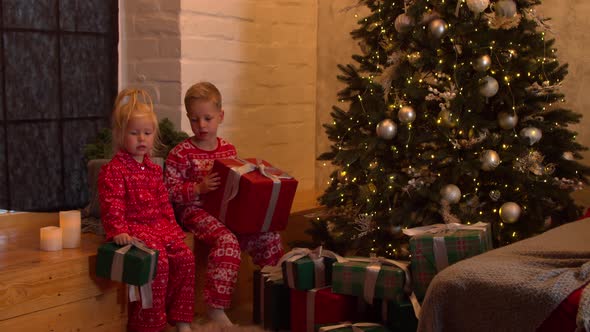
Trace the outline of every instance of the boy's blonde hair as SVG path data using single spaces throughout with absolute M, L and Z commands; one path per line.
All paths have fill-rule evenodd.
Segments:
M 112 118 L 112 135 L 113 153 L 124 147 L 124 141 L 125 133 L 128 123 L 131 118 L 136 118 L 147 117 L 154 124 L 154 145 L 153 150 L 157 151 L 163 146 L 159 137 L 159 126 L 157 117 L 153 109 L 152 99 L 146 91 L 139 89 L 128 88 L 121 91 L 115 100 Z
M 222 105 L 222 100 L 220 92 L 215 85 L 209 82 L 200 82 L 191 86 L 187 91 L 185 95 L 184 102 L 186 111 L 189 112 L 189 108 L 192 102 L 196 100 L 210 101 L 214 102 L 218 109 L 221 109 Z

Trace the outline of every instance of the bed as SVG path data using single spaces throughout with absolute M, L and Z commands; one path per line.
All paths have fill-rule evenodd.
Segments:
M 577 326 L 579 331 L 590 331 L 590 289 L 587 285 L 590 280 L 590 217 L 582 220 L 566 224 L 534 237 L 500 248 L 496 249 L 449 266 L 434 278 L 426 294 L 422 308 L 418 331 L 534 331 L 538 330 L 551 331 L 557 323 L 560 327 L 557 331 L 567 331 L 561 320 L 572 316 L 561 310 L 576 310 L 568 300 L 576 301 L 574 294 L 578 296 L 575 322 L 570 322 L 573 327 Z

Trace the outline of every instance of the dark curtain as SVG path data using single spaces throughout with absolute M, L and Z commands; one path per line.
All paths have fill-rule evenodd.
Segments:
M 81 207 L 89 200 L 86 177 L 86 161 L 83 156 L 84 145 L 93 140 L 98 131 L 108 125 L 108 120 L 117 91 L 118 39 L 118 9 L 116 0 L 0 0 L 1 19 L 0 54 L 1 67 L 0 96 L 0 209 L 9 209 L 22 211 L 53 211 Z

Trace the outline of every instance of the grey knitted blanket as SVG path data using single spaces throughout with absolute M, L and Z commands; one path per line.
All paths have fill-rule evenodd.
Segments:
M 590 218 L 567 224 L 548 231 L 542 234 L 502 248 L 496 249 L 449 266 L 438 274 L 431 283 L 424 300 L 418 331 L 519 331 L 535 331 L 557 306 L 574 291 L 590 281 Z M 578 329 L 583 328 L 590 332 L 590 286 L 586 286 L 583 292 L 577 316 Z

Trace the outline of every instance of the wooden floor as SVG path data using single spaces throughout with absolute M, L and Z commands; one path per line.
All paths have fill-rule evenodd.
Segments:
M 103 239 L 92 234 L 83 234 L 81 249 L 66 249 L 55 252 L 44 252 L 39 250 L 39 228 L 47 226 L 58 226 L 58 215 L 54 213 L 23 213 L 0 217 L 0 332 L 19 331 L 125 331 L 126 313 L 126 294 L 124 285 L 99 278 L 94 277 L 94 269 L 96 249 Z M 252 317 L 252 280 L 254 267 L 248 255 L 243 255 L 237 287 L 233 297 L 233 307 L 226 312 L 232 321 L 241 325 L 250 325 Z M 202 326 L 207 322 L 204 316 L 205 307 L 200 296 L 204 280 L 207 249 L 195 242 L 194 246 L 197 266 L 196 280 L 197 294 L 194 327 Z M 282 233 L 284 244 L 307 237 L 304 232 L 310 220 L 305 215 L 312 211 L 302 211 L 291 216 L 287 230 Z

